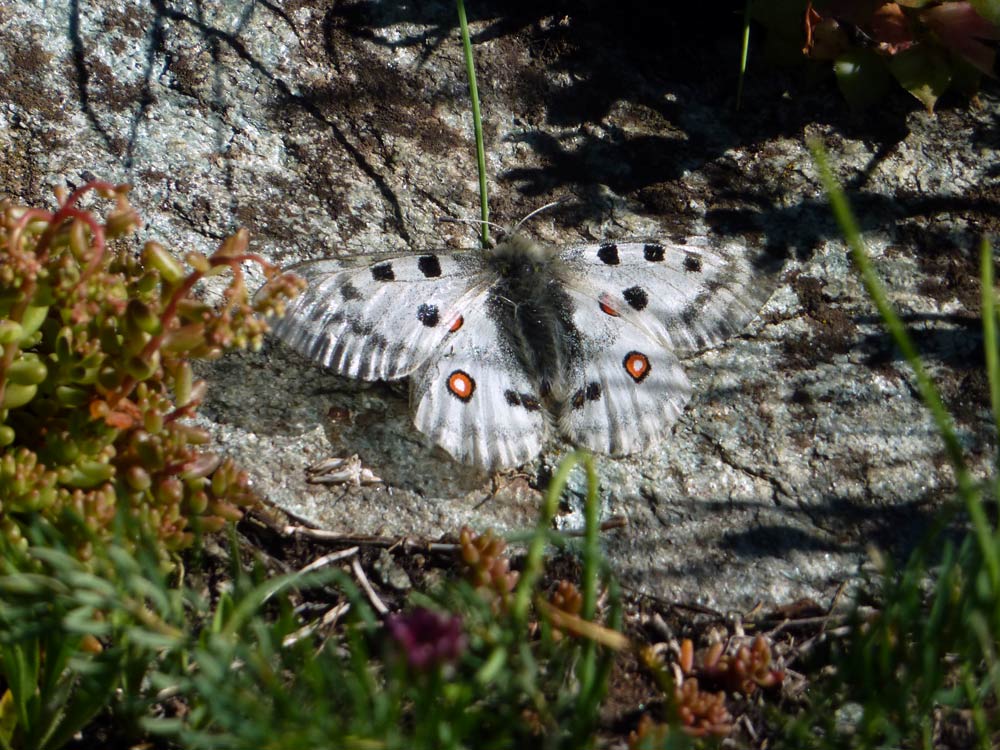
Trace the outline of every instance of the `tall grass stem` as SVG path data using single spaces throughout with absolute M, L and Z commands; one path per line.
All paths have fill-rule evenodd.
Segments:
M 997 328 L 997 320 L 993 250 L 990 241 L 984 237 L 981 243 L 980 252 L 983 335 L 984 350 L 994 428 L 1000 434 L 1000 353 L 998 353 Z M 997 479 L 1000 472 L 1000 451 L 998 451 L 993 479 L 996 497 L 1000 500 L 1000 484 Z
M 887 294 L 872 265 L 858 227 L 842 189 L 833 175 L 823 145 L 813 139 L 809 145 L 832 210 L 851 251 L 852 257 L 867 292 L 874 303 L 891 337 L 913 371 L 921 398 L 930 411 L 943 441 L 955 475 L 959 494 L 971 519 L 983 559 L 986 565 L 993 591 L 1000 592 L 1000 561 L 990 525 L 982 504 L 981 496 L 972 479 L 951 417 L 929 375 L 903 323 L 888 300 Z
M 740 63 L 735 109 L 738 112 L 741 108 L 744 84 L 747 66 L 749 45 L 750 23 L 751 10 L 753 0 L 745 0 L 744 14 L 743 19 Z
M 485 155 L 480 104 L 471 42 L 466 13 L 463 0 L 456 0 L 470 95 L 472 108 L 474 132 L 476 144 L 481 220 L 480 236 L 483 249 L 490 246 L 488 197 Z

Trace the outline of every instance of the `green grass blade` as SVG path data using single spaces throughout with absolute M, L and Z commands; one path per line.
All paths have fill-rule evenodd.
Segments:
M 983 338 L 984 348 L 994 426 L 1000 433 L 1000 352 L 998 354 L 996 297 L 994 290 L 994 272 L 993 251 L 989 240 L 984 237 L 980 247 Z M 998 477 L 994 476 L 995 489 L 1000 500 L 1000 484 L 995 484 Z M 997 455 L 997 469 L 1000 470 L 1000 451 Z
M 741 109 L 743 90 L 746 73 L 748 57 L 750 25 L 750 20 L 752 4 L 752 0 L 746 0 L 745 4 L 743 22 L 740 65 L 737 94 L 736 99 L 736 112 Z
M 587 493 L 585 503 L 585 530 L 583 550 L 582 617 L 587 620 L 592 620 L 595 614 L 600 561 L 599 535 L 600 531 L 598 485 L 599 484 L 594 461 L 592 455 L 586 454 L 582 457 L 587 479 Z
M 984 690 L 992 688 L 994 700 L 1000 701 L 1000 683 L 998 683 L 998 665 L 996 649 L 996 634 L 992 633 L 990 626 L 982 612 L 975 611 L 970 614 L 968 625 L 978 639 L 981 652 L 985 662 L 986 672 L 984 679 L 986 684 L 981 687 L 975 680 L 971 670 L 964 676 L 966 695 L 980 742 L 981 747 L 990 748 L 989 721 L 983 706 Z
M 544 547 L 550 536 L 549 531 L 553 518 L 557 510 L 560 496 L 567 483 L 569 474 L 584 458 L 579 452 L 572 452 L 562 461 L 552 479 L 547 491 L 535 530 L 529 544 L 525 565 L 516 588 L 512 610 L 513 617 L 520 622 L 526 621 L 531 596 L 536 583 L 542 572 Z
M 587 478 L 587 492 L 584 510 L 585 526 L 583 550 L 582 600 L 581 617 L 591 622 L 595 617 L 598 582 L 601 566 L 599 539 L 599 500 L 598 487 L 599 483 L 594 460 L 591 455 L 585 454 L 582 458 Z M 588 639 L 583 645 L 581 660 L 577 673 L 580 684 L 579 693 L 579 708 L 585 712 L 595 708 L 603 692 L 596 683 L 597 673 L 597 647 L 593 640 Z
M 488 199 L 485 154 L 479 96 L 467 19 L 463 0 L 456 0 L 469 88 L 472 107 L 473 121 L 476 146 L 480 198 L 481 224 L 480 234 L 482 247 L 486 248 L 490 245 Z
M 926 370 L 904 325 L 889 302 L 884 288 L 873 268 L 856 222 L 850 210 L 846 197 L 833 175 L 821 144 L 813 140 L 810 147 L 832 210 L 850 248 L 852 256 L 866 290 L 876 307 L 889 333 L 914 373 L 917 387 L 923 401 L 930 411 L 943 441 L 955 474 L 959 493 L 971 518 L 979 546 L 989 574 L 993 591 L 1000 591 L 1000 558 L 993 540 L 991 527 L 984 511 L 980 495 L 968 470 L 952 419 Z

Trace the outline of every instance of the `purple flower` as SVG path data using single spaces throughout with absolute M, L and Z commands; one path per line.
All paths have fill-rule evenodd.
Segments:
M 402 651 L 410 667 L 418 671 L 428 671 L 436 667 L 457 661 L 466 645 L 466 637 L 462 629 L 461 618 L 456 615 L 441 614 L 425 608 L 417 608 L 407 613 L 400 613 L 389 616 L 386 621 L 386 626 L 392 638 Z

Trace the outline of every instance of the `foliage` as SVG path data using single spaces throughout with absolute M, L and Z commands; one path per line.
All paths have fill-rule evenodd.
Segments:
M 94 555 L 85 564 L 61 545 L 59 529 L 39 524 L 47 537 L 36 536 L 26 552 L 8 544 L 0 577 L 0 747 L 59 748 L 103 710 L 109 724 L 128 741 L 157 736 L 187 748 L 336 747 L 435 748 L 534 746 L 578 748 L 591 744 L 614 649 L 596 644 L 577 628 L 573 635 L 557 638 L 533 616 L 521 620 L 512 607 L 498 612 L 495 599 L 460 578 L 414 598 L 414 607 L 381 623 L 353 584 L 339 569 L 267 578 L 259 568 L 249 571 L 240 565 L 234 548 L 231 584 L 211 603 L 180 581 L 167 578 L 150 545 L 108 544 L 89 531 Z M 295 613 L 295 600 L 309 590 L 335 595 L 331 608 L 348 613 L 344 622 L 319 641 Z M 617 592 L 603 572 L 595 583 L 607 588 L 608 598 L 592 628 L 614 627 L 621 619 Z M 549 507 L 555 507 L 562 484 L 551 488 Z M 516 594 L 532 598 L 521 577 Z M 495 565 L 503 551 L 491 542 Z
M 137 259 L 123 242 L 108 244 L 131 233 L 140 221 L 127 199 L 128 187 L 94 182 L 67 195 L 61 191 L 55 212 L 0 203 L 0 490 L 0 530 L 14 544 L 26 547 L 25 529 L 37 515 L 66 532 L 75 553 L 83 559 L 92 555 L 92 540 L 78 531 L 85 528 L 107 539 L 118 508 L 127 508 L 142 530 L 153 534 L 164 553 L 190 545 L 196 533 L 218 529 L 253 500 L 245 473 L 204 447 L 209 435 L 186 422 L 204 397 L 205 382 L 193 379 L 191 358 L 215 359 L 227 348 L 259 345 L 266 326 L 254 313 L 274 311 L 297 284 L 281 276 L 258 303 L 249 304 L 240 265 L 247 260 L 263 264 L 271 276 L 275 269 L 247 251 L 247 233 L 232 235 L 212 256 L 188 253 L 189 272 L 158 243 L 148 242 Z M 233 275 L 217 312 L 191 295 L 200 278 L 228 271 Z M 116 202 L 103 223 L 91 212 L 77 207 L 83 196 L 93 191 Z
M 966 1 L 900 0 L 891 3 L 877 0 L 783 0 L 779 2 L 751 2 L 751 15 L 768 29 L 768 49 L 772 56 L 789 62 L 804 55 L 810 59 L 832 64 L 841 92 L 851 105 L 862 108 L 881 102 L 893 80 L 919 100 L 931 112 L 944 92 L 952 89 L 970 96 L 978 89 L 981 75 L 995 76 L 996 51 L 989 43 L 1000 38 L 1000 5 L 993 0 Z
M 480 213 L 480 236 L 482 248 L 490 247 L 488 197 L 485 152 L 480 105 L 472 48 L 464 3 L 464 0 L 456 0 L 456 7 L 463 46 L 463 54 L 466 67 L 466 74 L 469 85 L 470 103 L 473 121 L 477 160 L 477 169 L 479 181 Z
M 63 747 L 98 714 L 113 710 L 123 726 L 130 727 L 154 702 L 143 686 L 153 663 L 182 667 L 180 660 L 191 591 L 172 588 L 164 573 L 155 539 L 137 547 L 134 554 L 124 547 L 109 547 L 83 524 L 70 535 L 74 546 L 68 548 L 59 531 L 39 520 L 27 530 L 33 544 L 25 549 L 0 536 L 0 721 L 0 748 L 47 750 Z M 92 554 L 86 563 L 80 560 L 75 549 L 80 537 L 90 537 Z M 123 513 L 120 520 L 130 521 Z
M 349 622 L 319 648 L 307 640 L 283 647 L 298 625 L 282 618 L 271 627 L 259 626 L 224 651 L 215 641 L 192 651 L 193 671 L 178 683 L 192 709 L 193 721 L 147 724 L 148 728 L 174 735 L 184 747 L 258 748 L 263 744 L 285 748 L 328 746 L 404 748 L 515 747 L 583 747 L 594 735 L 596 713 L 579 711 L 581 684 L 573 678 L 584 642 L 535 639 L 508 614 L 497 615 L 489 604 L 465 584 L 450 585 L 421 599 L 422 603 L 454 613 L 429 617 L 429 606 L 395 617 L 382 629 L 367 606 L 345 581 L 340 587 L 350 598 L 352 616 Z M 421 628 L 419 648 L 413 648 L 415 628 Z M 410 632 L 400 635 L 402 621 L 407 621 Z M 229 668 L 232 662 L 243 665 L 236 672 Z

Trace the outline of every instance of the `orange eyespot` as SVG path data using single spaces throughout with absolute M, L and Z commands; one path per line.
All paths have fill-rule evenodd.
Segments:
M 464 323 L 464 319 L 463 316 L 459 315 L 452 324 L 449 328 L 449 332 L 452 333 L 457 332 L 461 328 Z
M 637 383 L 641 383 L 648 375 L 651 369 L 648 357 L 640 352 L 632 351 L 627 354 L 623 361 L 623 365 L 630 377 Z
M 475 382 L 472 377 L 463 371 L 459 370 L 455 370 L 449 376 L 447 382 L 448 389 L 455 397 L 464 402 L 468 402 L 471 398 L 476 387 Z
M 608 303 L 609 295 L 606 294 L 602 294 L 598 301 L 601 311 L 610 316 L 614 317 L 618 317 L 619 315 L 612 306 Z

